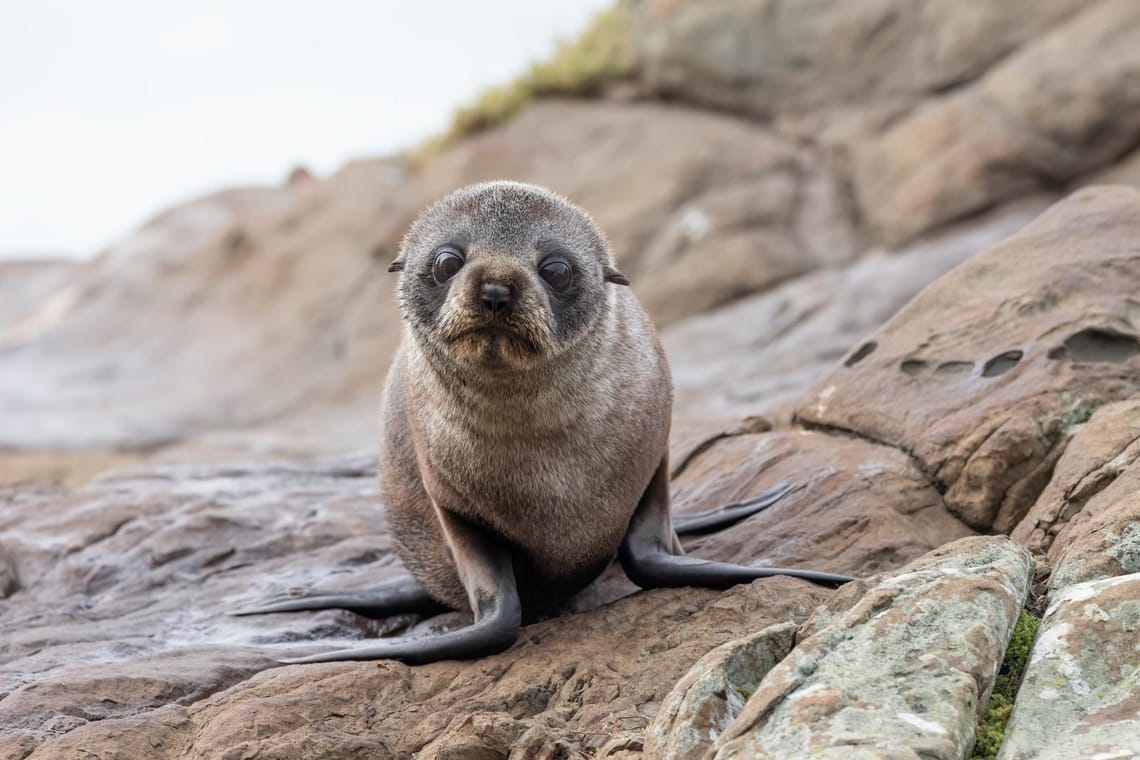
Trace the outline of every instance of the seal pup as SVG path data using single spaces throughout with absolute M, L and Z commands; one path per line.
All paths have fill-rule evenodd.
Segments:
M 374 617 L 446 607 L 474 612 L 472 626 L 426 638 L 397 638 L 292 660 L 302 662 L 390 658 L 412 663 L 483 656 L 507 649 L 518 637 L 524 610 L 543 609 L 588 585 L 617 556 L 630 579 L 643 588 L 689 586 L 725 588 L 766 576 L 789 575 L 832 586 L 851 578 L 813 571 L 741 566 L 684 556 L 677 534 L 712 529 L 770 506 L 791 490 L 784 484 L 752 500 L 671 522 L 669 507 L 668 449 L 672 396 L 669 368 L 653 327 L 615 265 L 606 238 L 587 213 L 564 198 L 536 185 L 501 181 L 473 185 L 455 191 L 422 212 L 412 224 L 389 271 L 401 271 L 398 292 L 405 331 L 385 382 L 380 463 L 381 487 L 396 552 L 412 574 L 367 591 L 342 593 L 315 591 L 269 602 L 238 614 L 343 608 Z

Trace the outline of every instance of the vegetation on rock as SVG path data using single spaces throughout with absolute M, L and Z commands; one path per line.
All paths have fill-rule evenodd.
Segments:
M 987 709 L 978 724 L 975 745 L 971 760 L 991 760 L 995 758 L 1004 738 L 1004 730 L 1011 714 L 1017 691 L 1036 636 L 1042 620 L 1023 610 L 1016 624 L 990 698 Z
M 444 134 L 430 140 L 414 153 L 413 160 L 419 162 L 454 144 L 464 137 L 503 123 L 521 111 L 526 104 L 539 97 L 590 97 L 599 95 L 608 84 L 633 76 L 636 60 L 632 35 L 632 10 L 628 1 L 622 0 L 613 7 L 596 15 L 583 33 L 576 39 L 562 42 L 549 60 L 534 63 L 518 78 L 506 84 L 493 87 L 478 95 L 471 104 L 460 108 L 453 117 L 451 125 Z

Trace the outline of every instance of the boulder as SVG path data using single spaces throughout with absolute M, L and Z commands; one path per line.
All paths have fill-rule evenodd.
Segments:
M 1128 758 L 1140 755 L 1140 649 L 1135 645 L 1140 631 L 1140 572 L 1070 585 L 1055 596 L 1042 621 L 997 760 L 1066 760 L 1070 758 Z
M 978 80 L 922 103 L 872 136 L 854 141 L 850 147 L 853 184 L 858 202 L 873 233 L 886 242 L 898 242 L 1020 194 L 1070 181 L 1084 172 L 1104 167 L 1140 143 L 1140 48 L 1135 44 L 1140 31 L 1140 7 L 1129 0 L 1088 4 L 1000 61 Z M 1027 13 L 1011 4 L 999 3 L 993 13 L 1008 11 L 1013 24 L 1061 10 L 1055 7 Z
M 1031 582 L 1034 563 L 1028 551 L 1004 537 L 966 538 L 935 550 L 875 585 L 859 602 L 805 640 L 765 676 L 739 716 L 713 743 L 706 757 L 728 758 L 858 757 L 965 758 L 973 744 L 975 721 L 984 707 Z
M 851 3 L 840 0 L 724 0 L 688 3 L 666 0 L 648 0 L 639 4 L 635 35 L 646 87 L 651 91 L 697 103 L 768 118 L 783 112 L 895 99 L 907 102 L 932 92 L 949 89 L 976 78 L 990 66 L 1082 6 L 1079 0 L 1016 0 L 994 4 L 983 0 L 937 0 L 920 4 L 885 0 Z
M 663 702 L 647 733 L 644 748 L 649 757 L 665 760 L 700 760 L 709 746 L 736 718 L 765 675 L 793 649 L 797 626 L 792 623 L 779 623 L 739 639 L 725 643 L 702 658 L 677 683 Z
M 1134 242 L 1140 234 L 1140 192 L 1124 188 L 1089 188 L 1073 194 L 1004 243 L 964 263 L 928 287 L 879 330 L 855 347 L 841 364 L 819 382 L 797 410 L 797 419 L 813 427 L 838 430 L 905 451 L 944 496 L 948 508 L 975 529 L 1012 530 L 1037 500 L 1070 436 L 1099 406 L 1140 394 L 1140 258 Z
M 743 521 L 712 534 L 685 538 L 684 545 L 690 554 L 749 564 L 820 569 L 861 576 L 893 569 L 945 543 L 972 534 L 971 530 L 947 511 L 941 497 L 904 454 L 891 448 L 843 436 L 798 430 L 729 436 L 715 441 L 703 452 L 693 457 L 676 476 L 673 487 L 674 511 L 682 514 L 746 500 L 781 482 L 796 489 L 771 507 Z
M 1048 205 L 1044 198 L 1031 198 L 967 225 L 959 225 L 929 240 L 892 251 L 874 251 L 845 266 L 820 269 L 718 309 L 699 314 L 663 329 L 661 336 L 673 374 L 676 415 L 694 418 L 734 418 L 757 415 L 768 416 L 775 425 L 787 424 L 804 393 L 868 334 L 882 325 L 922 289 L 949 270 L 1019 230 Z
M 1103 405 L 1075 433 L 1058 462 L 1049 482 L 1030 511 L 1010 535 L 1038 554 L 1047 557 L 1055 570 L 1051 584 L 1053 588 L 1062 588 L 1075 582 L 1140 571 L 1140 551 L 1129 547 L 1129 536 L 1135 532 L 1135 522 L 1140 516 L 1140 503 L 1135 499 L 1140 490 L 1140 399 Z

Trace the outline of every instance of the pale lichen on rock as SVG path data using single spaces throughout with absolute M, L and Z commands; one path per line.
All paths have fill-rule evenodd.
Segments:
M 1140 648 L 1135 644 L 1140 636 L 1140 572 L 1070 585 L 1056 594 L 1044 618 L 1002 745 L 998 760 L 1067 760 L 1071 758 L 1130 758 L 1140 755 Z
M 859 602 L 797 646 L 787 658 L 769 672 L 739 718 L 715 744 L 709 756 L 720 759 L 752 757 L 848 757 L 853 750 L 858 757 L 893 751 L 893 757 L 959 758 L 972 744 L 977 713 L 984 705 L 1032 579 L 1033 560 L 1027 551 L 1005 538 L 965 538 L 929 553 L 871 588 Z

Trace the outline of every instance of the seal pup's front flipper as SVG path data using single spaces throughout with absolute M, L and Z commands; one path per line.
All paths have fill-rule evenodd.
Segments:
M 632 581 L 643 588 L 695 586 L 702 587 L 727 588 L 763 577 L 786 575 L 833 587 L 854 580 L 848 576 L 808 570 L 754 567 L 700 559 L 682 555 L 679 541 L 670 521 L 667 455 L 652 478 L 633 515 L 619 551 L 619 557 L 624 571 Z
M 379 618 L 408 613 L 431 615 L 450 609 L 431 597 L 418 581 L 410 576 L 399 576 L 371 589 L 356 591 L 326 591 L 314 589 L 296 593 L 289 592 L 273 597 L 253 606 L 241 608 L 228 614 L 235 616 L 332 609 L 344 609 L 369 618 Z
M 448 659 L 466 659 L 487 656 L 504 651 L 517 640 L 521 627 L 521 607 L 509 547 L 486 532 L 453 513 L 437 507 L 440 523 L 476 620 L 471 626 L 443 634 L 420 638 L 403 638 L 283 660 L 282 664 L 295 664 L 355 660 L 398 659 L 410 664 L 419 664 Z

